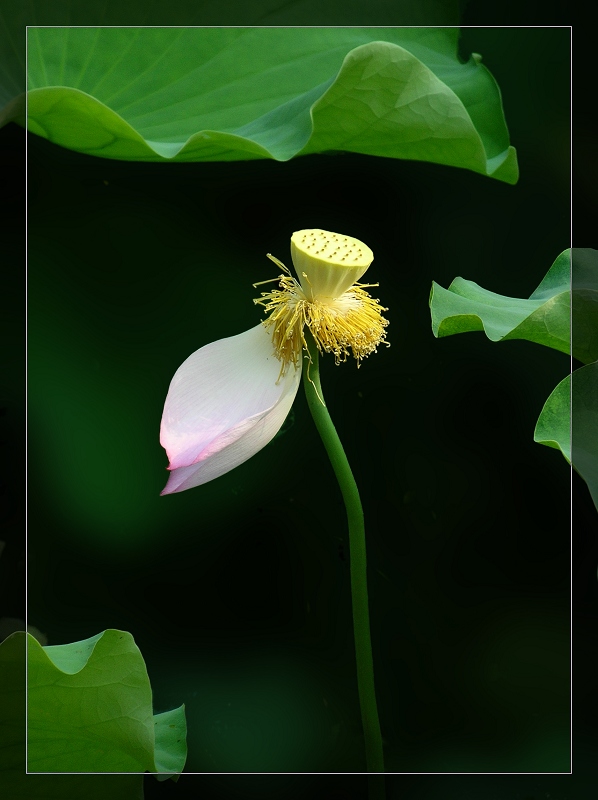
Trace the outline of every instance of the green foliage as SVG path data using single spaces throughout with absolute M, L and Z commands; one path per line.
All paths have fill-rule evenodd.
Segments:
M 598 360 L 598 251 L 591 248 L 573 248 L 572 253 L 572 273 L 571 277 L 572 287 L 572 352 L 574 357 L 586 364 Z
M 567 461 L 571 464 L 571 375 L 567 375 L 555 388 L 548 398 L 537 421 L 534 433 L 534 441 L 560 450 Z
M 27 635 L 24 631 L 13 634 L 0 644 L 0 796 L 12 800 L 102 800 L 109 796 L 113 800 L 143 800 L 143 777 L 139 775 L 27 775 L 25 768 L 25 749 L 26 727 L 25 715 L 26 701 L 25 684 Z
M 284 162 L 297 155 L 341 150 L 463 167 L 514 184 L 518 179 L 516 152 L 510 145 L 498 86 L 477 55 L 462 65 L 457 56 L 458 28 L 90 28 L 31 27 L 28 36 L 28 128 L 64 147 L 108 158 L 151 161 L 210 161 L 269 158 Z M 9 113 L 16 119 L 22 112 L 14 105 Z
M 186 727 L 183 707 L 158 715 L 152 715 L 152 693 L 144 660 L 130 633 L 116 630 L 108 630 L 86 640 L 66 645 L 42 647 L 33 637 L 28 636 L 28 769 L 33 772 L 158 772 L 165 778 L 182 771 L 186 757 Z
M 433 333 L 438 338 L 454 334 L 483 329 L 492 341 L 515 339 L 526 339 L 568 353 L 570 348 L 570 250 L 565 250 L 555 261 L 539 286 L 527 300 L 508 297 L 485 290 L 472 281 L 456 278 L 446 290 L 433 282 L 430 300 Z
M 576 248 L 560 254 L 541 283 L 528 300 L 506 297 L 487 291 L 470 281 L 457 277 L 446 290 L 433 282 L 430 300 L 433 334 L 438 337 L 483 329 L 491 340 L 525 339 L 568 353 L 587 365 L 561 381 L 548 398 L 538 419 L 534 434 L 535 441 L 560 450 L 587 483 L 595 504 L 598 509 L 598 360 L 598 250 Z
M 571 376 L 572 388 L 572 462 L 575 469 L 587 483 L 595 505 L 598 510 L 598 361 L 574 371 Z
M 560 450 L 569 463 L 573 462 L 573 466 L 587 484 L 595 505 L 598 509 L 598 362 L 594 362 L 576 370 L 557 385 L 545 403 L 535 428 L 534 437 L 535 441 Z

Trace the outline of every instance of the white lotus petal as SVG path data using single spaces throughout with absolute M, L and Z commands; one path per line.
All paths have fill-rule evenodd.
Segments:
M 286 376 L 277 384 L 281 364 L 274 354 L 271 336 L 261 324 L 241 334 L 214 342 L 193 353 L 179 368 L 172 380 L 166 400 L 162 419 L 160 440 L 169 457 L 171 474 L 162 495 L 183 490 L 202 484 L 223 474 L 244 462 L 266 445 L 282 426 L 297 392 L 301 372 L 291 365 Z

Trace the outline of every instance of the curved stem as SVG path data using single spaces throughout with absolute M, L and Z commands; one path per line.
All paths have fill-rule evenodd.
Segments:
M 346 509 L 348 521 L 350 552 L 350 570 L 354 635 L 357 669 L 358 692 L 365 743 L 367 770 L 373 773 L 384 772 L 382 741 L 375 692 L 368 603 L 366 552 L 364 517 L 358 489 L 342 445 L 324 402 L 320 381 L 318 351 L 311 335 L 306 329 L 305 334 L 311 362 L 306 356 L 303 367 L 303 382 L 309 408 L 328 455 L 341 490 Z M 384 797 L 377 791 L 377 796 Z

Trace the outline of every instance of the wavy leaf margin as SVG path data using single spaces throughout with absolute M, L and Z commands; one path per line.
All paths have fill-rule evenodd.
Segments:
M 153 715 L 151 686 L 143 658 L 131 634 L 125 631 L 109 629 L 86 640 L 64 645 L 43 647 L 28 633 L 28 767 L 31 772 L 153 772 L 161 779 L 179 776 L 186 759 L 186 727 L 184 706 L 163 714 Z
M 420 160 L 461 167 L 511 183 L 518 179 L 517 155 L 509 143 L 498 86 L 477 55 L 462 65 L 456 57 L 457 29 L 394 29 L 390 28 L 322 29 L 245 29 L 242 40 L 213 29 L 192 29 L 178 42 L 169 40 L 169 57 L 175 63 L 172 88 L 151 85 L 152 69 L 169 62 L 158 48 L 137 97 L 130 97 L 131 87 L 115 85 L 102 93 L 102 75 L 86 80 L 91 58 L 81 53 L 76 71 L 70 61 L 78 53 L 73 41 L 91 31 L 74 29 L 66 35 L 59 30 L 30 29 L 29 57 L 31 85 L 27 100 L 30 130 L 62 146 L 103 157 L 147 161 L 199 161 L 271 158 L 280 161 L 311 153 L 342 150 L 396 158 Z M 204 86 L 204 94 L 190 95 L 190 78 L 199 70 L 195 62 L 180 66 L 178 49 L 194 43 L 213 50 L 222 73 L 228 74 L 238 51 L 240 65 L 223 87 Z M 276 70 L 270 65 L 249 78 L 252 51 L 282 48 L 287 39 L 296 46 L 295 60 Z M 224 128 L 204 126 L 184 134 L 185 113 L 201 122 L 200 108 L 203 100 L 212 107 L 208 117 L 226 124 Z M 12 108 L 4 110 L 4 118 L 22 119 L 23 101 L 13 100 Z M 181 117 L 181 126 L 164 116 L 169 103 Z M 233 110 L 236 121 L 214 101 L 214 93 Z M 242 113 L 244 105 L 262 112 L 248 120 Z M 134 36 L 151 39 L 145 29 L 132 29 Z M 218 36 L 225 36 L 227 45 L 218 51 Z M 304 69 L 307 76 L 300 81 L 295 75 Z M 277 102 L 266 102 L 270 94 Z

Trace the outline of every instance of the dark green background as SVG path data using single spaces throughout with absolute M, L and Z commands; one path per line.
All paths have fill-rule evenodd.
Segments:
M 520 154 L 521 180 L 515 188 L 456 169 L 348 155 L 310 157 L 285 164 L 141 165 L 86 158 L 29 137 L 29 369 L 30 437 L 29 619 L 57 643 L 84 638 L 110 626 L 130 629 L 146 657 L 158 711 L 186 702 L 189 724 L 189 771 L 360 771 L 363 767 L 351 634 L 346 533 L 340 498 L 300 393 L 287 431 L 251 461 L 210 485 L 161 499 L 166 460 L 157 440 L 161 408 L 172 373 L 190 352 L 211 340 L 243 331 L 258 321 L 250 283 L 272 276 L 266 251 L 287 261 L 290 232 L 312 226 L 347 232 L 364 240 L 377 255 L 367 279 L 380 281 L 379 296 L 389 309 L 391 347 L 366 361 L 362 367 L 322 365 L 326 395 L 361 488 L 368 526 L 372 623 L 380 709 L 389 770 L 418 772 L 567 771 L 569 743 L 569 472 L 559 453 L 532 443 L 533 428 L 545 398 L 568 370 L 567 357 L 522 341 L 494 345 L 481 334 L 434 340 L 426 304 L 432 278 L 445 287 L 458 274 L 502 294 L 529 296 L 559 252 L 569 245 L 569 30 L 467 29 L 462 49 L 480 52 L 501 86 L 511 137 Z M 234 779 L 214 778 L 212 787 L 233 791 Z

